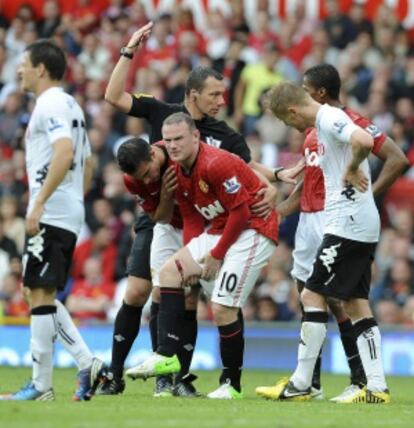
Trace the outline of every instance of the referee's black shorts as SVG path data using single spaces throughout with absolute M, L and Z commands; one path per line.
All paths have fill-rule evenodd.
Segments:
M 150 256 L 151 243 L 153 238 L 153 233 L 154 223 L 146 213 L 140 213 L 134 226 L 134 230 L 136 234 L 130 252 L 127 263 L 127 274 L 133 276 L 151 281 Z

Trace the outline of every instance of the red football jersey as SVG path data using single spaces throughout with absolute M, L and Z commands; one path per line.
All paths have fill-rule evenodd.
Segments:
M 317 133 L 315 128 L 310 128 L 307 132 L 303 147 L 303 152 L 305 159 L 306 165 L 304 173 L 304 180 L 300 203 L 302 212 L 316 212 L 324 210 L 325 195 L 324 180 L 322 171 L 319 165 Z M 386 137 L 372 122 L 345 106 L 344 111 L 352 120 L 356 124 L 371 134 L 374 140 L 374 146 L 372 152 L 378 154 L 386 138 Z
M 145 212 L 150 213 L 154 212 L 158 206 L 161 188 L 161 179 L 155 183 L 146 184 L 142 181 L 136 179 L 124 173 L 124 182 L 126 187 L 130 193 L 136 196 L 138 204 L 142 207 Z M 182 229 L 183 225 L 180 212 L 176 203 L 175 204 L 173 214 L 170 224 L 174 227 Z M 170 159 L 168 162 L 168 166 L 172 165 Z
M 256 194 L 264 185 L 246 163 L 237 156 L 223 150 L 201 143 L 197 159 L 189 175 L 185 175 L 181 167 L 176 164 L 176 171 L 178 183 L 178 188 L 176 192 L 176 197 L 181 209 L 185 229 L 190 224 L 204 225 L 209 224 L 208 234 L 222 234 L 228 218 L 229 211 L 246 202 L 250 208 L 258 201 Z M 278 239 L 278 227 L 276 211 L 274 209 L 266 219 L 251 215 L 247 228 L 255 229 L 261 234 L 275 241 Z M 196 236 L 204 229 L 202 227 L 197 230 Z

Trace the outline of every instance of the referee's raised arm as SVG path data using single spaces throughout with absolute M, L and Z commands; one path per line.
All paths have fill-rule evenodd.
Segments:
M 131 110 L 132 104 L 132 95 L 125 91 L 125 84 L 129 68 L 130 62 L 134 55 L 142 44 L 146 41 L 150 34 L 153 26 L 152 21 L 134 32 L 126 47 L 121 48 L 120 57 L 110 77 L 105 94 L 105 100 L 122 112 L 127 113 Z

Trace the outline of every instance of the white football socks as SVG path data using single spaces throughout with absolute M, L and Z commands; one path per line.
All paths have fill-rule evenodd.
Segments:
M 371 391 L 376 392 L 383 391 L 387 388 L 383 366 L 381 348 L 381 335 L 378 327 L 374 326 L 360 334 L 357 339 L 357 345 L 367 380 L 367 388 Z
M 33 384 L 38 391 L 45 392 L 52 387 L 53 359 L 53 355 L 54 341 L 56 337 L 55 312 L 42 315 L 31 315 L 31 349 L 33 364 Z
M 91 352 L 82 337 L 79 331 L 65 306 L 60 301 L 55 299 L 55 304 L 57 308 L 57 314 L 56 312 L 58 340 L 71 355 L 75 360 L 79 370 L 85 369 L 91 366 L 93 357 Z
M 303 321 L 301 328 L 301 336 L 298 351 L 298 363 L 294 373 L 293 374 L 290 379 L 298 390 L 305 390 L 311 386 L 313 374 L 316 362 L 317 359 L 326 336 L 327 327 L 325 323 Z

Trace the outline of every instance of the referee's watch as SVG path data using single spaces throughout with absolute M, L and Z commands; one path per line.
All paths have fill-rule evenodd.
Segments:
M 129 59 L 132 59 L 134 54 L 130 52 L 128 47 L 122 47 L 120 51 L 120 55 L 125 57 Z
M 274 176 L 276 181 L 281 181 L 278 176 L 279 173 L 285 169 L 284 167 L 278 167 L 273 170 Z

